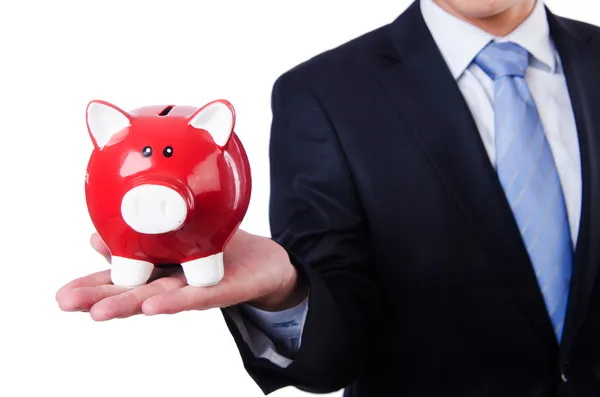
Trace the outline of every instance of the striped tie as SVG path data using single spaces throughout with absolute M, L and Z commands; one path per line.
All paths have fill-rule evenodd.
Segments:
M 491 43 L 475 57 L 475 62 L 495 83 L 495 98 L 494 102 L 497 173 L 511 207 L 534 268 L 557 338 L 561 341 L 566 312 L 572 267 L 573 251 L 565 203 L 557 170 L 535 104 L 524 77 L 529 61 L 529 52 L 514 43 Z

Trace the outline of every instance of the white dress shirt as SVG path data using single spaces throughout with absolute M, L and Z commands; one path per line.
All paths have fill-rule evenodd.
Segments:
M 582 188 L 579 143 L 570 99 L 559 56 L 550 37 L 545 7 L 542 0 L 538 0 L 532 13 L 521 25 L 506 37 L 498 38 L 448 13 L 431 0 L 421 0 L 420 5 L 424 19 L 450 71 L 454 77 L 470 109 L 491 162 L 495 168 L 494 104 L 494 83 L 472 60 L 491 41 L 510 41 L 521 46 L 531 54 L 530 64 L 525 77 L 536 104 L 548 142 L 553 154 L 564 193 L 573 243 L 575 247 L 578 235 L 581 206 L 581 192 Z M 235 318 L 246 340 L 257 356 L 266 357 L 277 365 L 288 366 L 291 360 L 279 354 L 271 341 L 287 341 L 283 348 L 287 353 L 298 350 L 307 308 L 307 300 L 294 308 L 283 312 L 268 313 L 246 306 L 242 309 L 246 315 L 259 329 L 249 325 L 237 312 Z M 282 329 L 281 324 L 290 325 Z

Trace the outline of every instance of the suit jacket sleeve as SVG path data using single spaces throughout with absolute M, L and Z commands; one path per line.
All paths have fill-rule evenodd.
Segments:
M 309 283 L 310 294 L 301 347 L 291 358 L 291 364 L 282 367 L 253 354 L 230 317 L 224 316 L 237 344 L 247 371 L 266 394 L 286 386 L 293 386 L 305 391 L 316 393 L 327 393 L 341 389 L 357 378 L 368 366 L 373 341 L 372 332 L 376 325 L 380 310 L 380 292 L 373 279 L 373 254 L 369 242 L 367 227 L 350 169 L 346 161 L 333 124 L 315 92 L 292 70 L 279 78 L 274 85 L 272 99 L 273 116 L 270 146 L 271 189 L 270 214 L 272 237 L 286 249 L 294 266 Z

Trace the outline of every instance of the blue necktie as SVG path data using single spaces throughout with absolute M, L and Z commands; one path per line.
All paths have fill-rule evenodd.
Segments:
M 564 326 L 572 268 L 573 250 L 566 208 L 560 181 L 551 150 L 546 138 L 537 109 L 524 77 L 529 63 L 529 53 L 520 46 L 510 43 L 490 43 L 475 57 L 475 63 L 494 81 L 495 89 L 494 112 L 497 173 L 511 207 L 536 274 L 557 338 L 561 340 Z

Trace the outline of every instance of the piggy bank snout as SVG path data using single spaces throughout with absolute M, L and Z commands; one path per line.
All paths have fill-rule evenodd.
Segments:
M 184 223 L 188 214 L 189 209 L 188 204 L 184 197 L 174 189 L 163 185 L 153 184 L 141 184 L 130 189 L 124 196 L 121 203 L 121 211 L 123 219 L 131 228 L 140 233 L 145 234 L 162 234 L 179 229 Z

